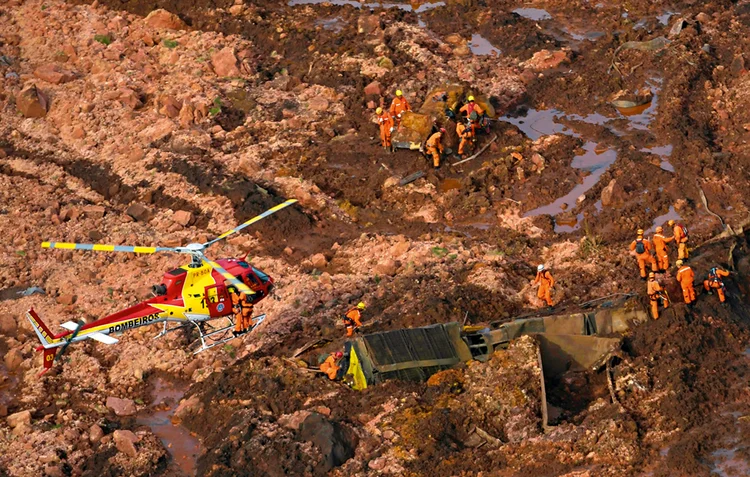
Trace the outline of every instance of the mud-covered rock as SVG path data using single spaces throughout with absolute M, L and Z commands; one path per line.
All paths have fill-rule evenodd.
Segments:
M 187 28 L 187 25 L 176 15 L 163 9 L 157 9 L 150 12 L 146 18 L 145 23 L 153 28 L 162 29 L 183 30 Z
M 137 450 L 135 444 L 140 440 L 132 431 L 126 430 L 115 430 L 113 434 L 113 440 L 118 451 L 123 453 L 130 457 L 137 457 Z
M 6 422 L 10 428 L 14 429 L 20 426 L 29 426 L 31 423 L 31 411 L 25 410 L 10 415 L 6 418 Z
M 116 415 L 121 416 L 130 416 L 135 414 L 137 410 L 134 402 L 130 399 L 125 399 L 111 396 L 106 399 L 106 406 L 114 411 Z
M 238 60 L 232 47 L 226 47 L 211 55 L 211 61 L 215 74 L 220 77 L 227 77 L 240 76 L 240 71 L 238 67 Z
M 22 90 L 16 98 L 16 106 L 19 112 L 26 118 L 41 118 L 47 115 L 48 107 L 48 100 L 44 94 L 34 85 L 30 85 Z

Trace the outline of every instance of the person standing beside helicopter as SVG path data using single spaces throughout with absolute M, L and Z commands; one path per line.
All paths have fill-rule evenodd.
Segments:
M 229 290 L 235 316 L 235 328 L 233 331 L 234 336 L 237 336 L 246 332 L 252 324 L 252 316 L 254 309 L 252 301 L 244 291 L 239 293 L 237 291 L 233 286 Z

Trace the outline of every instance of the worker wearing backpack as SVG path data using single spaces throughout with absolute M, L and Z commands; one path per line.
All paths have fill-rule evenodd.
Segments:
M 635 252 L 640 272 L 641 279 L 645 281 L 647 277 L 646 272 L 646 267 L 649 263 L 652 271 L 657 272 L 656 262 L 651 252 L 652 248 L 650 242 L 643 237 L 644 233 L 643 229 L 638 229 L 636 239 L 630 244 L 630 250 Z
M 678 260 L 687 260 L 689 254 L 688 253 L 687 243 L 688 239 L 688 229 L 684 224 L 680 223 L 676 224 L 674 220 L 668 220 L 668 226 L 673 228 L 673 234 L 675 243 L 678 245 Z

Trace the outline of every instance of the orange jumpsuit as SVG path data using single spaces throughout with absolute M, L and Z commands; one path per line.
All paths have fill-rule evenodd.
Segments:
M 695 301 L 695 291 L 693 286 L 694 276 L 693 270 L 688 265 L 683 265 L 678 271 L 676 277 L 681 286 L 685 303 L 690 304 Z
M 466 150 L 466 146 L 471 146 L 474 135 L 473 130 L 469 128 L 463 123 L 459 122 L 456 128 L 456 132 L 460 140 L 458 148 L 458 153 L 461 157 Z
M 644 248 L 644 252 L 640 254 L 636 254 L 637 259 L 641 277 L 646 279 L 646 264 L 650 264 L 652 271 L 657 272 L 656 262 L 651 254 L 651 245 L 649 241 L 645 239 L 636 239 L 631 243 L 630 248 L 631 251 L 635 251 L 637 243 L 639 240 L 643 242 Z
M 442 138 L 442 134 L 439 130 L 429 138 L 426 143 L 427 155 L 433 157 L 433 164 L 436 168 L 440 166 L 441 155 L 443 152 L 443 148 L 441 140 Z
M 658 309 L 659 299 L 661 298 L 663 302 L 663 306 L 665 309 L 669 307 L 669 302 L 666 296 L 663 292 L 663 288 L 661 286 L 654 278 L 648 280 L 647 287 L 647 292 L 650 300 L 650 304 L 651 314 L 653 319 L 659 319 L 659 314 Z
M 673 238 L 678 246 L 678 259 L 683 260 L 688 259 L 687 240 L 688 240 L 683 231 L 680 224 L 675 224 L 673 230 Z
M 401 97 L 395 97 L 392 102 L 390 108 L 390 113 L 394 119 L 396 126 L 400 125 L 402 113 L 406 111 L 411 111 L 411 107 L 405 98 Z
M 711 291 L 711 289 L 716 289 L 720 302 L 724 303 L 726 299 L 724 289 L 724 284 L 721 277 L 727 277 L 731 274 L 729 272 L 719 268 L 715 268 L 715 273 L 709 272 L 708 279 L 703 281 L 704 289 L 707 291 Z
M 362 326 L 361 319 L 361 314 L 360 310 L 355 307 L 351 309 L 345 314 L 344 321 L 345 326 L 347 331 L 346 336 L 349 337 L 353 336 L 355 328 Z
M 394 126 L 394 122 L 393 118 L 389 112 L 385 111 L 383 113 L 377 116 L 379 127 L 380 125 L 380 134 L 382 146 L 386 148 L 392 148 L 391 137 L 391 131 Z
M 335 380 L 338 372 L 340 368 L 336 362 L 336 358 L 333 353 L 327 357 L 327 359 L 320 366 L 320 370 L 327 374 L 328 378 L 331 380 Z
M 234 290 L 230 294 L 233 306 L 233 310 L 235 314 L 235 330 L 238 334 L 244 332 L 252 326 L 252 316 L 254 307 L 252 303 L 248 298 L 245 292 L 238 294 Z
M 666 246 L 666 244 L 674 240 L 673 236 L 668 238 L 663 235 L 659 233 L 656 233 L 653 238 L 653 242 L 655 249 L 655 258 L 657 265 L 658 270 L 663 272 L 669 268 L 669 263 L 668 252 Z
M 551 297 L 551 290 L 554 285 L 555 281 L 551 274 L 548 270 L 543 270 L 538 272 L 534 281 L 533 284 L 539 284 L 539 288 L 536 296 L 546 302 L 547 306 L 552 307 L 553 303 Z
M 476 112 L 478 119 L 471 122 L 472 129 L 472 133 L 475 134 L 478 127 L 479 127 L 481 119 L 484 113 L 484 109 L 474 102 L 469 102 L 460 108 L 459 112 L 465 114 L 468 119 L 472 112 Z

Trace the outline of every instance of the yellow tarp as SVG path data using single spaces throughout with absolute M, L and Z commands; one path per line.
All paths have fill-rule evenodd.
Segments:
M 359 358 L 353 345 L 350 350 L 349 365 L 347 372 L 347 380 L 351 378 L 351 387 L 356 390 L 364 390 L 367 386 L 367 382 L 360 364 Z

